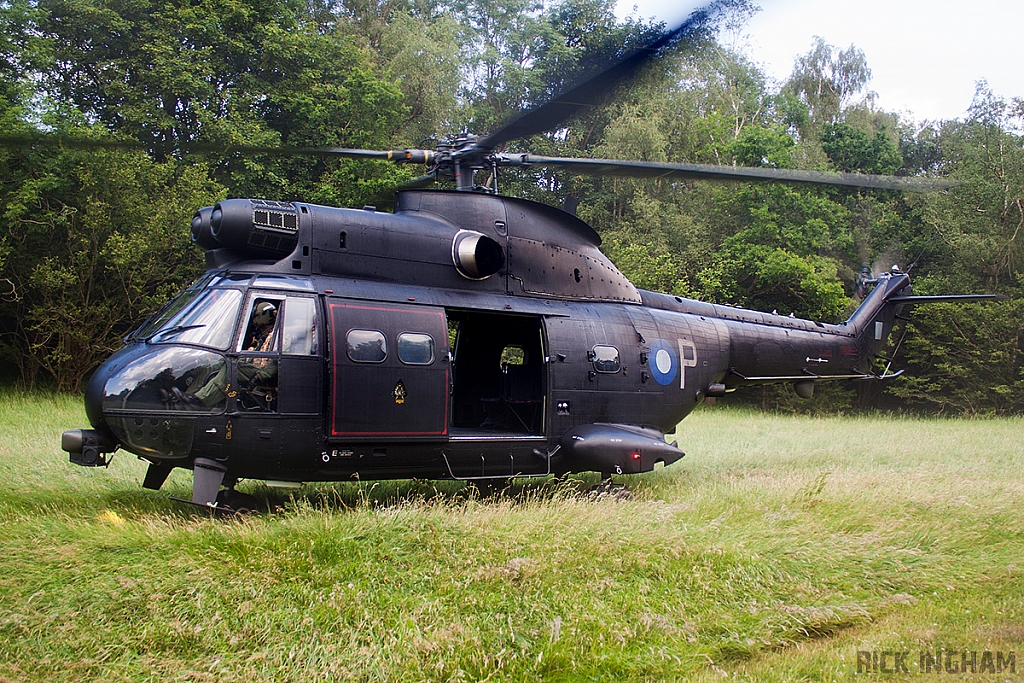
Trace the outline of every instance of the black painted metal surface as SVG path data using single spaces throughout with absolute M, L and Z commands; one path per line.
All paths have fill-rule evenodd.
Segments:
M 192 467 L 196 458 L 224 468 L 226 482 L 247 478 L 299 481 L 419 477 L 493 478 L 579 471 L 642 472 L 682 456 L 662 438 L 708 394 L 764 382 L 791 382 L 806 393 L 810 383 L 830 378 L 875 379 L 872 360 L 883 347 L 909 290 L 909 276 L 896 272 L 885 275 L 847 323 L 830 325 L 637 290 L 598 249 L 600 237 L 579 218 L 545 205 L 485 194 L 413 191 L 399 195 L 395 213 L 237 200 L 196 217 L 212 270 L 192 295 L 195 300 L 242 300 L 223 322 L 231 339 L 211 349 L 203 325 L 174 328 L 170 317 L 159 332 L 133 339 L 98 370 L 87 391 L 87 411 L 94 428 L 154 464 L 153 486 L 172 467 Z M 289 348 L 288 332 L 269 350 L 255 353 L 278 369 L 269 386 L 252 386 L 243 369 L 256 366 L 252 351 L 245 351 L 248 306 L 270 300 L 294 328 L 295 311 L 305 311 L 302 350 Z M 268 233 L 276 219 L 287 236 L 272 242 L 291 249 L 268 259 Z M 228 381 L 219 402 L 199 403 L 215 381 Z M 217 233 L 231 238 L 215 248 L 203 224 L 218 216 Z

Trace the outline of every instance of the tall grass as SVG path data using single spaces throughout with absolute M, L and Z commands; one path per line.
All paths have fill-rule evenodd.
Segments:
M 631 500 L 594 499 L 584 493 L 594 478 L 527 482 L 490 498 L 455 483 L 411 482 L 311 486 L 285 498 L 251 482 L 247 488 L 274 510 L 242 519 L 211 519 L 168 501 L 167 493 L 188 496 L 190 477 L 176 472 L 161 493 L 141 490 L 142 464 L 121 453 L 108 471 L 71 467 L 58 447 L 61 430 L 86 424 L 78 403 L 61 398 L 4 394 L 0 404 L 0 681 L 47 680 L 386 681 L 659 680 L 852 680 L 858 650 L 901 650 L 948 649 L 1015 651 L 1024 669 L 1024 581 L 1021 576 L 1024 421 L 784 417 L 718 409 L 700 411 L 682 423 L 675 437 L 690 455 L 668 469 L 624 480 L 635 491 Z

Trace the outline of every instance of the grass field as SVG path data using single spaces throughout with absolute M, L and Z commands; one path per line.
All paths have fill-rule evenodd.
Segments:
M 930 674 L 943 680 L 1024 680 L 1024 420 L 786 417 L 708 408 L 683 421 L 676 436 L 689 455 L 671 468 L 627 480 L 635 494 L 630 500 L 592 499 L 582 492 L 597 480 L 533 481 L 490 499 L 453 483 L 411 482 L 308 487 L 287 499 L 253 482 L 241 487 L 273 505 L 275 510 L 243 519 L 211 520 L 166 499 L 191 491 L 188 473 L 175 473 L 161 493 L 141 490 L 142 464 L 122 452 L 107 471 L 72 467 L 58 447 L 61 430 L 86 425 L 79 401 L 6 393 L 0 400 L 0 681 L 567 681 L 756 680 L 760 681 L 921 680 L 924 652 L 967 674 Z M 869 660 L 857 652 L 889 653 L 866 675 Z

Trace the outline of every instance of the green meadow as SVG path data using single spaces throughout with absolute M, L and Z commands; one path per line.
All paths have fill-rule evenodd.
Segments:
M 0 402 L 0 681 L 685 681 L 1023 680 L 1024 668 L 1024 420 L 780 416 L 718 407 L 702 409 L 680 424 L 675 437 L 688 456 L 670 468 L 623 480 L 634 492 L 628 500 L 588 495 L 596 476 L 521 482 L 488 497 L 459 483 L 415 481 L 308 486 L 285 494 L 248 481 L 239 487 L 263 500 L 266 511 L 241 518 L 213 519 L 167 498 L 190 495 L 190 473 L 176 472 L 160 493 L 140 489 L 144 464 L 121 452 L 108 470 L 73 467 L 58 446 L 61 430 L 87 425 L 79 399 L 7 392 Z M 921 671 L 927 653 L 944 673 Z

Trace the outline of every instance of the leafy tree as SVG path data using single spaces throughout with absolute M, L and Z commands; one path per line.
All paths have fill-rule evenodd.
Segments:
M 232 144 L 384 147 L 407 118 L 401 92 L 386 74 L 378 73 L 369 55 L 342 31 L 319 25 L 297 0 L 200 1 L 152 0 L 125 3 L 120 0 L 42 0 L 34 31 L 47 41 L 48 61 L 36 60 L 40 87 L 55 101 L 71 103 L 81 113 L 118 134 L 144 142 L 162 162 L 172 150 L 197 142 L 228 146 Z M 340 162 L 229 157 L 210 157 L 214 176 L 234 194 L 286 198 L 326 198 L 357 202 L 360 198 L 337 192 L 337 184 L 321 178 L 338 170 Z
M 673 118 L 677 123 L 673 140 L 673 154 L 680 160 L 726 164 L 736 161 L 730 153 L 730 146 L 745 134 L 768 123 L 772 114 L 772 103 L 764 73 L 742 54 L 732 52 L 717 44 L 709 41 L 699 49 L 684 55 L 675 74 L 679 84 L 670 95 Z
M 397 13 L 386 28 L 381 45 L 374 51 L 382 61 L 382 66 L 394 76 L 403 96 L 403 102 L 407 109 L 406 120 L 399 137 L 413 146 L 421 146 L 429 139 L 441 134 L 452 134 L 460 131 L 465 118 L 465 102 L 459 99 L 463 65 L 468 58 L 464 47 L 469 41 L 469 28 L 457 22 L 448 12 L 422 12 Z
M 537 59 L 555 41 L 542 17 L 543 3 L 539 0 L 515 0 L 511 2 L 494 2 L 490 0 L 460 0 L 455 7 L 457 16 L 473 30 L 473 45 L 468 82 L 466 88 L 471 104 L 471 128 L 478 132 L 485 132 L 512 118 L 516 112 L 537 101 L 544 88 L 543 72 L 532 68 Z
M 810 191 L 775 185 L 721 189 L 717 191 L 717 205 L 722 217 L 732 213 L 732 221 L 743 226 L 724 240 L 714 254 L 712 264 L 697 275 L 705 296 L 713 300 L 761 310 L 772 310 L 805 318 L 838 321 L 849 308 L 849 300 L 838 277 L 843 257 L 852 244 L 847 228 L 850 213 L 843 207 Z
M 666 250 L 636 242 L 625 243 L 619 238 L 613 238 L 603 245 L 603 249 L 622 271 L 630 273 L 630 279 L 637 287 L 654 291 L 677 293 L 680 287 L 675 260 L 672 254 Z
M 821 37 L 815 37 L 811 50 L 798 58 L 791 76 L 783 88 L 807 107 L 807 117 L 800 129 L 801 134 L 806 136 L 808 132 L 818 130 L 825 125 L 838 123 L 847 109 L 856 102 L 855 98 L 860 95 L 868 102 L 873 97 L 871 93 L 863 94 L 871 75 L 864 52 L 852 45 L 844 51 L 827 44 Z
M 921 218 L 932 230 L 931 257 L 945 278 L 967 287 L 995 289 L 1016 283 L 1016 278 L 1024 269 L 1024 248 L 1020 245 L 1024 222 L 1024 142 L 1019 133 L 1024 118 L 1014 106 L 996 97 L 985 85 L 981 83 L 967 122 L 949 121 L 941 127 L 939 140 L 944 156 L 944 171 L 962 184 L 949 192 L 932 196 L 922 203 Z
M 873 136 L 846 123 L 834 123 L 826 126 L 821 138 L 823 150 L 836 169 L 845 172 L 856 172 L 885 175 L 893 174 L 904 164 L 899 150 L 884 131 L 877 132 Z
M 615 18 L 610 0 L 343 0 L 142 0 L 11 0 L 0 4 L 0 128 L 9 133 L 44 126 L 68 132 L 142 140 L 153 153 L 0 150 L 0 319 L 0 352 L 28 383 L 45 379 L 71 389 L 129 328 L 201 269 L 200 254 L 186 243 L 190 212 L 228 193 L 346 205 L 374 203 L 414 170 L 375 162 L 176 153 L 191 143 L 381 147 L 431 145 L 424 138 L 461 131 L 489 132 L 598 67 L 650 39 L 660 25 Z M 513 148 L 560 156 L 575 155 L 953 177 L 959 187 L 929 196 L 837 189 L 573 176 L 540 169 L 501 176 L 501 191 L 557 205 L 568 193 L 580 198 L 580 215 L 603 233 L 605 250 L 640 287 L 813 318 L 838 321 L 853 307 L 854 275 L 863 264 L 915 263 L 915 287 L 919 293 L 1001 291 L 1011 300 L 980 307 L 919 307 L 899 356 L 917 376 L 864 399 L 926 409 L 1008 412 L 1022 410 L 1020 349 L 1024 208 L 1024 103 L 999 99 L 982 83 L 969 118 L 916 128 L 873 106 L 866 56 L 853 46 L 841 51 L 818 38 L 779 90 L 745 54 L 742 31 L 756 9 L 748 0 L 721 0 L 707 31 L 656 63 L 603 105 Z M 767 406 L 790 405 L 774 388 L 751 397 Z M 829 393 L 830 407 L 854 400 L 852 392 L 839 388 Z
M 16 363 L 22 380 L 30 385 L 46 377 L 61 389 L 74 389 L 95 363 L 117 346 L 120 336 L 202 270 L 201 255 L 188 242 L 188 223 L 194 210 L 224 197 L 223 181 L 231 193 L 360 205 L 380 194 L 381 185 L 409 176 L 408 170 L 389 167 L 383 174 L 375 164 L 210 156 L 191 154 L 180 160 L 169 152 L 192 143 L 384 146 L 407 119 L 401 92 L 336 18 L 326 25 L 316 19 L 332 16 L 289 0 L 245 2 L 157 0 L 127 4 L 112 0 L 45 0 L 35 5 L 14 2 L 0 7 L 0 24 L 12 28 L 0 45 L 0 73 L 5 79 L 0 101 L 5 133 L 30 128 L 29 121 L 38 120 L 52 129 L 89 137 L 113 135 L 141 140 L 154 153 L 0 150 L 0 207 L 6 220 L 0 231 L 0 340 L 3 354 Z
M 914 312 L 903 355 L 912 365 L 912 373 L 887 391 L 908 405 L 919 409 L 972 414 L 1002 414 L 1019 413 L 1024 405 L 1024 327 L 1020 322 L 1024 313 L 1024 299 L 1019 294 L 1007 301 L 966 306 L 949 304 L 921 306 Z
M 910 405 L 924 408 L 976 413 L 1020 411 L 1024 403 L 1024 340 L 1020 321 L 1024 296 L 1024 251 L 1019 247 L 1024 221 L 1024 141 L 1020 134 L 1022 122 L 1019 101 L 1009 103 L 995 96 L 985 83 L 980 83 L 967 121 L 945 121 L 936 129 L 927 129 L 921 137 L 926 152 L 920 154 L 930 168 L 943 171 L 961 184 L 956 188 L 919 199 L 914 206 L 921 227 L 915 246 L 920 246 L 921 257 L 915 287 L 919 293 L 996 292 L 1004 294 L 1009 300 L 991 304 L 918 306 L 912 313 L 912 327 L 902 352 L 914 375 L 888 392 Z
M 0 279 L 9 287 L 0 304 L 0 350 L 18 366 L 22 380 L 31 386 L 43 378 L 61 390 L 76 390 L 92 368 L 119 345 L 121 337 L 143 317 L 202 271 L 202 257 L 189 241 L 187 227 L 195 207 L 221 199 L 224 191 L 207 178 L 207 168 L 195 165 L 183 166 L 176 161 L 154 162 L 142 153 L 114 152 L 86 152 L 66 150 L 54 155 L 23 152 L 19 176 L 5 178 L 0 242 L 9 256 L 0 266 Z

